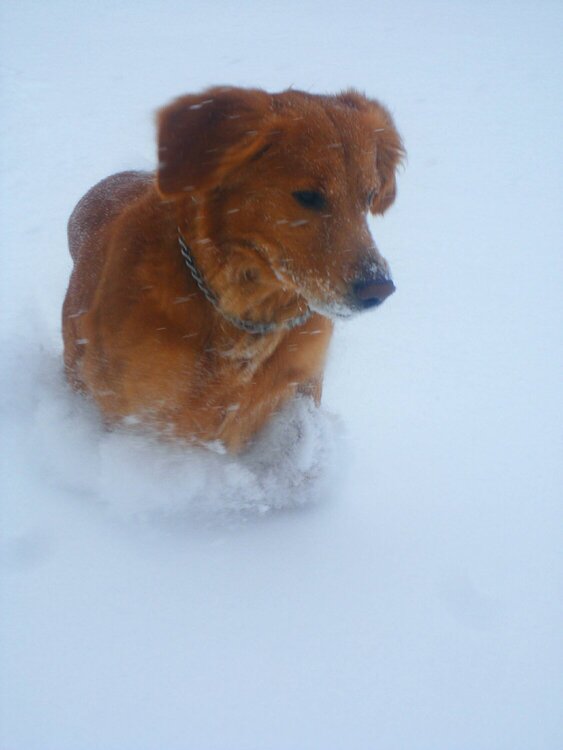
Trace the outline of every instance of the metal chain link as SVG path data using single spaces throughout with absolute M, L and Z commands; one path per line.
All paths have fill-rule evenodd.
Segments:
M 289 319 L 281 323 L 259 323 L 234 317 L 222 310 L 219 305 L 219 301 L 217 296 L 206 284 L 196 264 L 191 250 L 185 241 L 178 227 L 178 239 L 181 253 L 186 265 L 198 287 L 205 297 L 220 314 L 225 319 L 239 329 L 252 334 L 266 334 L 283 328 L 290 330 L 303 324 L 311 317 L 312 313 L 309 308 L 301 315 Z

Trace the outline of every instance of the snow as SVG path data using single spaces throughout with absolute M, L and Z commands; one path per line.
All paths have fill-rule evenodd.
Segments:
M 357 750 L 554 750 L 563 746 L 561 613 L 561 326 L 563 322 L 561 250 L 561 4 L 553 2 L 377 2 L 356 0 L 337 6 L 304 0 L 273 4 L 147 0 L 137 3 L 20 0 L 0 8 L 1 201 L 2 445 L 0 560 L 0 749 L 5 750 L 264 750 L 353 748 Z M 108 173 L 155 167 L 153 111 L 173 97 L 217 83 L 332 92 L 353 84 L 391 107 L 409 151 L 395 208 L 372 224 L 376 241 L 391 265 L 398 291 L 381 309 L 339 324 L 327 372 L 323 410 L 316 414 L 305 400 L 280 416 L 263 442 L 241 462 L 211 451 L 184 451 L 132 433 L 105 433 L 93 409 L 70 394 L 61 377 L 59 313 L 70 269 L 65 221 L 83 192 Z
M 93 406 L 71 392 L 61 380 L 60 363 L 51 356 L 43 369 L 49 368 L 52 382 L 44 387 L 32 416 L 33 423 L 29 431 L 37 442 L 36 454 L 43 470 L 51 475 L 56 484 L 71 484 L 70 488 L 103 502 L 112 514 L 139 520 L 170 518 L 215 523 L 321 501 L 331 494 L 331 484 L 338 481 L 340 424 L 337 417 L 315 407 L 311 399 L 298 399 L 276 416 L 246 453 L 238 458 L 228 455 L 220 442 L 202 448 L 164 442 L 151 435 L 135 433 L 128 429 L 112 432 L 105 431 Z M 69 456 L 79 471 L 75 473 L 68 470 Z M 53 425 L 57 425 L 58 439 L 53 442 Z

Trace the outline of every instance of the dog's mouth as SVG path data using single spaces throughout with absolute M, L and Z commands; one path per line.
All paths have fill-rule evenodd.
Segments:
M 384 275 L 380 272 L 372 277 L 363 278 L 352 282 L 341 281 L 341 289 L 335 290 L 328 281 L 323 284 L 318 278 L 314 278 L 311 285 L 318 288 L 314 291 L 305 286 L 292 269 L 290 261 L 284 258 L 283 248 L 279 248 L 276 254 L 281 260 L 274 262 L 268 249 L 256 243 L 247 243 L 252 249 L 268 266 L 271 272 L 284 290 L 293 292 L 304 300 L 310 310 L 333 320 L 344 320 L 349 319 L 362 312 L 379 307 L 396 289 L 395 284 L 387 273 Z
M 344 320 L 349 319 L 355 315 L 360 311 L 343 302 L 320 302 L 317 300 L 308 300 L 309 307 L 315 312 L 333 320 Z
M 351 285 L 351 291 L 340 300 L 327 301 L 326 299 L 320 302 L 316 299 L 307 298 L 310 309 L 334 320 L 341 320 L 348 319 L 365 311 L 380 307 L 387 298 L 395 292 L 396 287 L 391 279 L 376 278 L 367 282 L 362 281 Z

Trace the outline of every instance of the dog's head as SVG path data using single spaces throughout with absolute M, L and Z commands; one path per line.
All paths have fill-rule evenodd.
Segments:
M 246 284 L 248 296 L 259 288 L 271 291 L 280 287 L 305 300 L 312 309 L 331 317 L 342 317 L 379 304 L 395 290 L 387 263 L 379 252 L 367 226 L 367 213 L 382 214 L 392 203 L 396 194 L 395 171 L 403 153 L 402 144 L 389 112 L 377 102 L 351 90 L 336 96 L 313 95 L 292 90 L 272 95 L 260 90 L 213 88 L 199 95 L 181 97 L 159 113 L 159 190 L 166 199 L 197 208 L 191 229 L 191 240 L 213 248 L 221 258 L 229 257 L 229 263 L 218 262 L 213 279 L 215 290 L 228 297 L 227 287 L 235 281 Z

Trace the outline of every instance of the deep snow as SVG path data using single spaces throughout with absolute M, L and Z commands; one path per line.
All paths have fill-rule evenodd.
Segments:
M 0 205 L 2 349 L 2 453 L 0 663 L 0 750 L 284 750 L 353 748 L 357 750 L 554 750 L 562 746 L 561 473 L 561 287 L 561 5 L 557 3 L 385 2 L 354 0 L 344 6 L 293 0 L 281 4 L 164 2 L 17 2 L 0 7 L 1 121 Z M 317 415 L 303 402 L 279 419 L 268 439 L 286 448 L 273 459 L 266 442 L 241 463 L 216 454 L 170 449 L 138 436 L 103 433 L 93 410 L 70 395 L 61 378 L 59 312 L 70 267 L 65 238 L 65 221 L 80 194 L 100 178 L 121 169 L 154 167 L 153 110 L 173 96 L 215 83 L 333 91 L 353 84 L 391 106 L 409 152 L 396 206 L 372 227 L 399 289 L 382 309 L 338 326 L 327 373 L 324 410 Z

